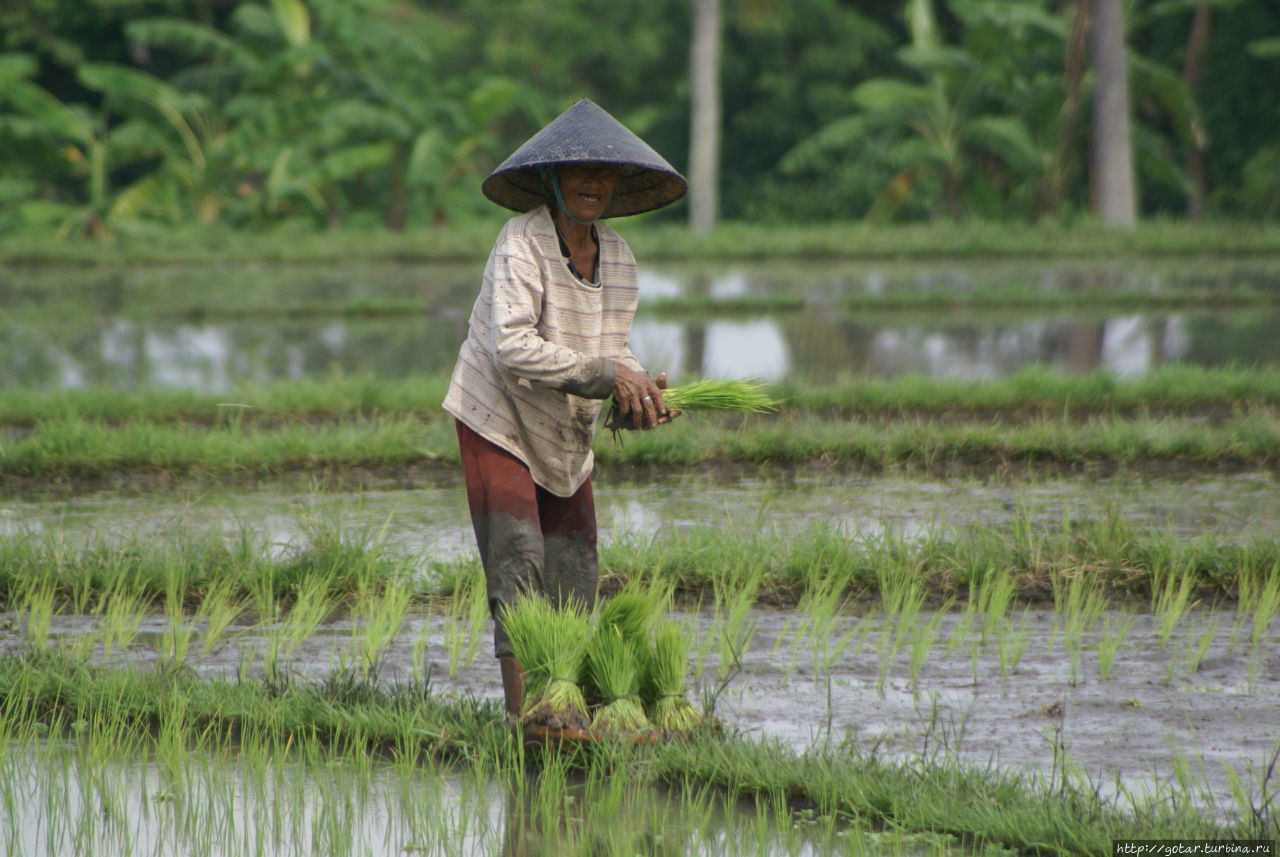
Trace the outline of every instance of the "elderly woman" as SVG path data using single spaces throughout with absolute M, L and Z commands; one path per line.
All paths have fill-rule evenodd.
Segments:
M 652 210 L 681 198 L 687 183 L 664 159 L 602 109 L 584 98 L 526 142 L 488 177 L 481 188 L 490 200 L 522 214 L 506 222 L 489 257 L 444 406 L 455 417 L 470 512 L 485 576 L 507 712 L 519 714 L 524 677 L 500 621 L 501 608 L 533 592 L 563 604 L 568 598 L 588 607 L 594 604 L 598 576 L 595 511 L 591 483 L 593 438 L 603 400 L 612 394 L 622 415 L 637 429 L 650 429 L 671 420 L 662 395 L 665 373 L 650 379 L 627 346 L 638 295 L 635 260 L 625 241 L 601 219 Z

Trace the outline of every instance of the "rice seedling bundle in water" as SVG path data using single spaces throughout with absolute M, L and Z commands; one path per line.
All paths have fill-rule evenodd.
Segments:
M 522 721 L 554 728 L 589 729 L 586 703 L 578 682 L 587 645 L 592 635 L 590 618 L 578 605 L 570 604 L 558 608 L 545 598 L 525 597 L 512 608 L 504 608 L 501 618 L 513 650 L 525 673 L 525 687 Z
M 634 646 L 626 640 L 618 627 L 601 625 L 597 630 L 587 651 L 587 663 L 591 679 L 600 697 L 600 703 L 592 720 L 592 729 L 604 732 L 644 732 L 651 728 L 640 699 L 639 691 L 640 675 Z
M 684 631 L 677 625 L 669 623 L 657 628 L 653 635 L 652 645 L 645 650 L 644 674 L 642 680 L 642 694 L 648 704 L 652 724 L 663 732 L 684 731 L 693 728 L 701 721 L 703 715 L 686 699 L 684 686 L 689 644 Z

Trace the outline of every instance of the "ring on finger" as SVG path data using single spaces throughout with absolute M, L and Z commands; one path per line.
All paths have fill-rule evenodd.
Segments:
M 641 398 L 641 401 L 649 402 L 652 401 L 652 397 L 647 395 L 646 395 Z

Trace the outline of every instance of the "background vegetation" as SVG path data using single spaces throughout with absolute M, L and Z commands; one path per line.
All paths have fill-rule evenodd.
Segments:
M 692 3 L 681 0 L 13 0 L 0 12 L 0 232 L 48 235 L 135 233 L 141 225 L 220 224 L 231 228 L 427 226 L 499 215 L 476 191 L 480 179 L 519 143 L 579 96 L 591 97 L 639 133 L 681 169 L 687 169 L 690 131 L 689 55 Z M 1089 136 L 1092 78 L 1083 56 L 1082 0 L 722 0 L 720 210 L 727 219 L 802 222 L 863 218 L 1070 219 L 1090 209 Z M 1136 171 L 1142 215 L 1274 218 L 1280 206 L 1280 5 L 1239 0 L 1130 0 L 1125 6 Z M 657 216 L 675 221 L 687 215 L 683 203 Z

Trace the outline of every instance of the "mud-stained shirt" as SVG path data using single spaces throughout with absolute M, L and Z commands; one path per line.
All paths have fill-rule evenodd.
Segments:
M 509 220 L 500 232 L 485 268 L 482 283 L 443 407 L 484 438 L 513 454 L 527 465 L 535 482 L 557 496 L 571 496 L 591 474 L 594 459 L 591 447 L 602 402 L 612 391 L 618 361 L 638 372 L 643 371 L 627 345 L 638 298 L 635 260 L 625 241 L 606 224 L 595 224 L 598 243 L 597 284 L 586 283 L 570 272 L 548 209 L 544 206 Z

